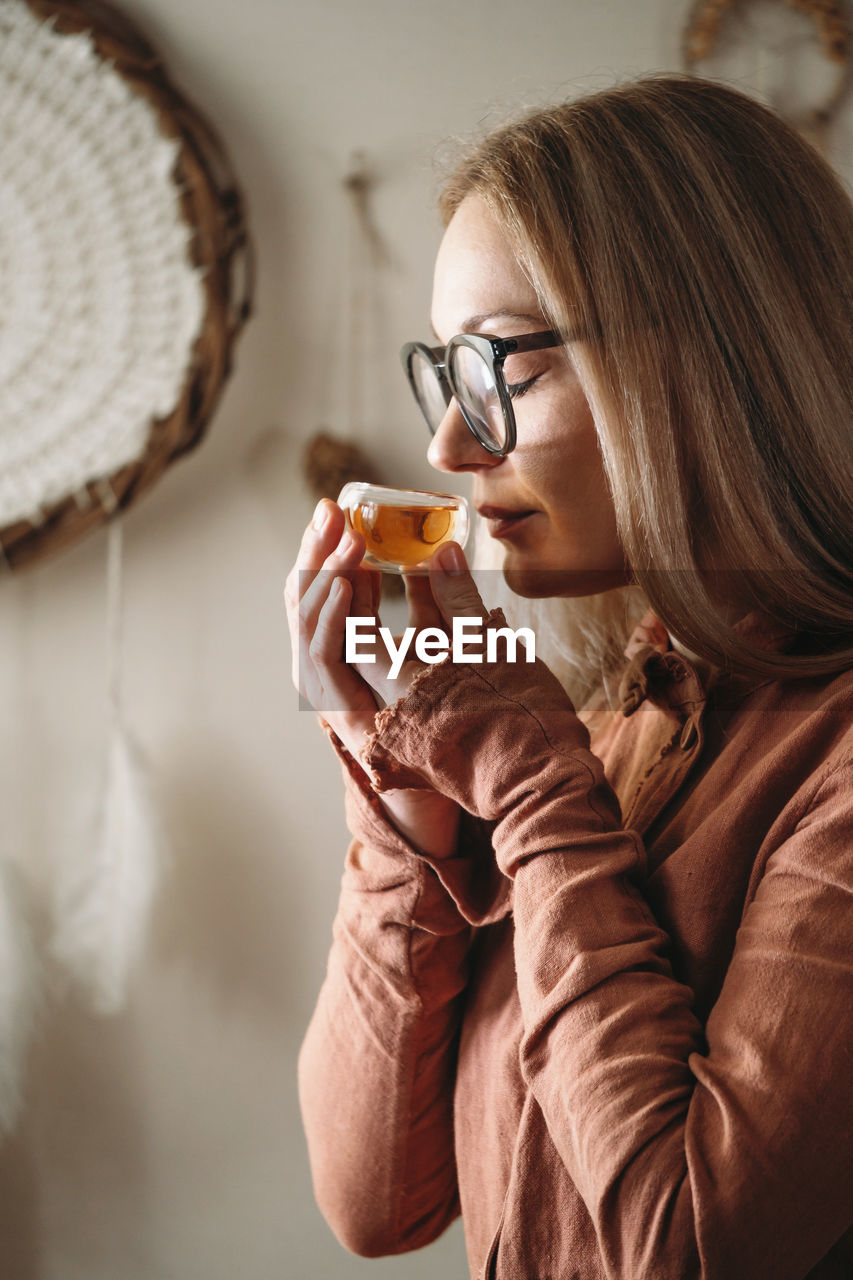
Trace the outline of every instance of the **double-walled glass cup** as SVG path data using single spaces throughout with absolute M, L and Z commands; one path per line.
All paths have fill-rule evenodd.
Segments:
M 359 482 L 351 482 L 344 486 L 337 500 L 344 512 L 349 526 L 363 536 L 366 545 L 365 564 L 385 572 L 400 573 L 425 569 L 425 564 L 440 546 L 452 540 L 464 547 L 469 531 L 468 509 L 464 498 L 447 494 L 416 490 L 396 489 Z

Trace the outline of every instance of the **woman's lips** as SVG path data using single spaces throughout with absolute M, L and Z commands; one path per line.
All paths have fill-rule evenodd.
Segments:
M 500 539 L 510 537 L 521 529 L 522 525 L 537 512 L 531 510 L 520 511 L 495 507 L 484 506 L 478 508 L 478 512 L 487 522 L 490 536 Z

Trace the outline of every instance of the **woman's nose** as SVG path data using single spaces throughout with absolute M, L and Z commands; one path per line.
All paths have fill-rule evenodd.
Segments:
M 452 398 L 428 448 L 427 458 L 431 466 L 440 471 L 449 472 L 471 471 L 499 464 L 503 458 L 490 453 L 478 441 L 466 423 L 455 398 Z

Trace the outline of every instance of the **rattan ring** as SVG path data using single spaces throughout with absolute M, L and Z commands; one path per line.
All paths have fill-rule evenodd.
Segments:
M 123 14 L 100 0 L 0 0 L 0 114 L 4 123 L 4 163 L 0 178 L 0 277 L 4 282 L 0 330 L 0 561 L 13 570 L 69 545 L 128 506 L 153 485 L 169 464 L 200 442 L 232 366 L 234 344 L 252 309 L 253 261 L 242 196 L 223 146 L 207 119 L 176 89 L 152 45 Z

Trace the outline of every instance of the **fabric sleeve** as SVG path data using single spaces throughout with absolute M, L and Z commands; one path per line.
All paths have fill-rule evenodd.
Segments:
M 353 837 L 346 860 L 327 973 L 299 1058 L 299 1092 L 317 1203 L 343 1245 L 357 1254 L 377 1256 L 418 1248 L 435 1239 L 459 1213 L 453 1134 L 453 1095 L 457 1037 L 472 928 L 427 860 L 409 845 L 382 816 L 375 796 L 357 780 L 361 770 L 335 742 L 344 764 L 348 821 Z M 473 839 L 471 824 L 463 822 L 461 841 Z M 466 862 L 460 851 L 453 864 Z
M 454 667 L 447 664 L 416 689 L 403 717 L 392 708 L 364 754 L 377 788 L 418 776 L 494 822 L 493 842 L 499 867 L 512 880 L 517 980 L 523 1019 L 522 1070 L 546 1121 L 549 1135 L 592 1216 L 606 1275 L 712 1280 L 800 1280 L 828 1251 L 853 1220 L 853 1090 L 849 1084 L 853 1046 L 853 779 L 849 762 L 817 780 L 800 816 L 769 854 L 763 877 L 744 919 L 721 994 L 704 1029 L 691 1011 L 692 992 L 673 978 L 667 940 L 642 895 L 647 860 L 640 836 L 623 828 L 617 800 L 565 695 L 548 674 L 517 667 Z

